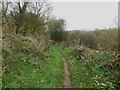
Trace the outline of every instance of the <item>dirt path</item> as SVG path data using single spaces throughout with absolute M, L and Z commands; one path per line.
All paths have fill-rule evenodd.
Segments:
M 64 60 L 64 88 L 72 88 L 71 85 L 70 73 L 69 72 L 66 60 Z
M 63 59 L 64 63 L 64 88 L 72 88 L 71 83 L 70 74 L 68 69 L 67 62 L 62 54 L 58 51 L 60 55 Z

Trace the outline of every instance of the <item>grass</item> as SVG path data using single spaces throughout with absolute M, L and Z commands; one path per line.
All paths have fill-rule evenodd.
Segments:
M 68 64 L 69 71 L 71 76 L 70 76 L 73 89 L 74 88 L 107 88 L 111 89 L 115 88 L 115 79 L 116 79 L 113 73 L 115 73 L 116 72 L 111 70 L 110 72 L 109 72 L 102 68 L 100 67 L 107 63 L 107 60 L 110 59 L 110 55 L 102 51 L 97 52 L 94 50 L 91 51 L 91 53 L 86 50 L 82 59 L 78 60 L 76 58 L 73 54 L 71 49 L 69 48 L 65 48 L 63 47 L 65 46 L 56 44 L 51 46 L 50 47 L 48 52 L 44 52 L 42 53 L 39 51 L 35 50 L 21 49 L 17 51 L 14 52 L 16 53 L 8 53 L 8 52 L 3 50 L 3 54 L 4 62 L 6 65 L 6 69 L 4 73 L 3 71 L 3 87 L 6 88 L 20 88 L 18 87 L 27 88 L 63 88 L 64 76 L 64 64 L 62 59 L 59 54 L 58 50 L 62 53 L 66 60 L 67 60 Z
M 109 55 L 105 55 L 107 54 L 103 52 L 96 52 L 98 53 L 92 52 L 96 55 L 95 56 L 94 58 L 91 58 L 91 55 L 86 55 L 88 54 L 84 55 L 87 56 L 81 59 L 82 60 L 77 60 L 73 54 L 72 54 L 70 49 L 68 48 L 63 48 L 65 47 L 58 45 L 60 46 L 56 46 L 61 52 L 67 60 L 68 61 L 68 65 L 71 76 L 72 86 L 74 88 L 107 88 L 111 89 L 115 88 L 115 84 L 113 82 L 116 77 L 112 74 L 116 71 L 112 72 L 108 72 L 102 68 L 99 68 L 106 63 L 107 63 L 107 59 L 109 59 Z
M 22 52 L 18 54 L 17 53 L 15 58 L 14 58 L 11 56 L 7 56 L 7 58 L 6 58 L 8 61 L 6 63 L 9 69 L 8 72 L 4 72 L 3 75 L 3 88 L 20 88 L 18 87 L 27 88 L 58 88 L 62 88 L 63 86 L 64 74 L 63 63 L 60 56 L 59 55 L 54 47 L 51 47 L 49 51 L 50 54 L 49 57 L 43 59 L 42 61 L 38 53 L 38 56 L 32 55 L 33 58 L 29 58 L 27 57 L 29 56 Z M 36 62 L 39 64 L 31 64 L 35 62 L 33 62 L 29 63 L 25 61 L 34 61 L 36 60 L 40 60 Z M 12 58 L 12 60 L 8 60 L 8 58 Z M 43 65 L 41 66 L 39 68 L 39 65 Z

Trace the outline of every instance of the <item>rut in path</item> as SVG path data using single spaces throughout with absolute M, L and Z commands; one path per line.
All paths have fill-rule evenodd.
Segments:
M 67 62 L 62 54 L 59 52 L 64 62 L 64 88 L 73 88 L 71 86 L 71 82 L 70 75 L 67 64 Z

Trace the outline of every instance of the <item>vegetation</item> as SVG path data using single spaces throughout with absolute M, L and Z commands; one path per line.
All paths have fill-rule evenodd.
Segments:
M 16 56 L 5 57 L 9 55 L 4 55 L 9 53 L 3 51 L 3 57 L 6 60 L 4 61 L 6 65 L 5 65 L 4 69 L 6 69 L 3 75 L 4 75 L 3 80 L 3 84 L 4 88 L 16 88 L 20 87 L 25 88 L 29 87 L 30 88 L 54 88 L 63 87 L 62 83 L 63 81 L 63 77 L 64 71 L 63 66 L 63 62 L 61 62 L 61 58 L 58 53 L 57 53 L 55 48 L 51 47 L 50 51 L 49 52 L 49 59 L 48 57 L 47 59 L 48 55 L 46 57 L 40 56 L 40 52 L 29 51 L 24 49 L 20 51 L 16 52 Z
M 120 79 L 119 77 L 120 73 L 118 73 L 120 68 L 116 67 L 118 63 L 113 63 L 116 65 L 110 66 L 110 64 L 112 64 L 109 60 L 112 58 L 116 59 L 118 58 L 114 58 L 113 54 L 102 51 L 95 51 L 88 48 L 85 48 L 84 55 L 80 60 L 76 60 L 76 58 L 77 57 L 73 56 L 73 53 L 71 49 L 66 48 L 62 47 L 64 46 L 58 47 L 58 45 L 55 47 L 59 48 L 59 49 L 64 56 L 68 61 L 68 63 L 71 75 L 72 85 L 73 88 L 94 88 L 92 87 L 97 88 L 107 88 L 112 89 L 116 87 L 119 88 L 119 82 L 120 84 L 119 79 Z
M 60 42 L 64 40 L 65 38 L 65 30 L 64 32 L 65 28 L 65 21 L 63 19 L 55 20 L 53 19 L 48 22 L 48 27 L 50 31 L 49 30 L 51 38 L 51 39 L 57 42 Z
M 71 46 L 75 45 L 76 47 L 80 45 L 83 45 L 92 49 L 101 50 L 111 51 L 112 50 L 117 51 L 118 49 L 118 30 L 115 28 L 111 28 L 113 29 L 100 30 L 88 31 L 84 31 L 74 30 L 67 33 L 69 33 L 68 40 L 66 43 L 68 43 L 69 46 Z
M 118 58 L 120 55 L 118 51 L 118 29 L 114 28 L 106 29 L 103 30 L 85 31 L 76 30 L 68 31 L 65 30 L 65 24 L 66 24 L 64 19 L 57 19 L 50 15 L 51 9 L 51 4 L 46 1 L 42 2 L 1 2 L 2 8 L 2 16 L 0 19 L 2 22 L 2 62 L 0 62 L 2 65 L 2 87 L 5 88 L 64 88 L 63 84 L 65 76 L 64 75 L 64 63 L 63 58 L 64 57 L 67 62 L 71 80 L 72 86 L 74 88 L 102 88 L 115 89 L 120 88 L 120 62 Z M 60 52 L 63 56 L 61 58 Z

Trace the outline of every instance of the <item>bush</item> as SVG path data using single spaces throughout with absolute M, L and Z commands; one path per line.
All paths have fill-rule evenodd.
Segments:
M 83 45 L 92 49 L 102 50 L 111 51 L 109 52 L 114 51 L 118 51 L 118 29 L 105 29 L 107 30 L 102 30 L 86 31 L 77 31 L 79 30 L 70 31 L 67 33 L 68 35 L 66 43 L 67 43 L 67 47 L 69 45 L 71 47 L 76 47 L 82 45 Z

